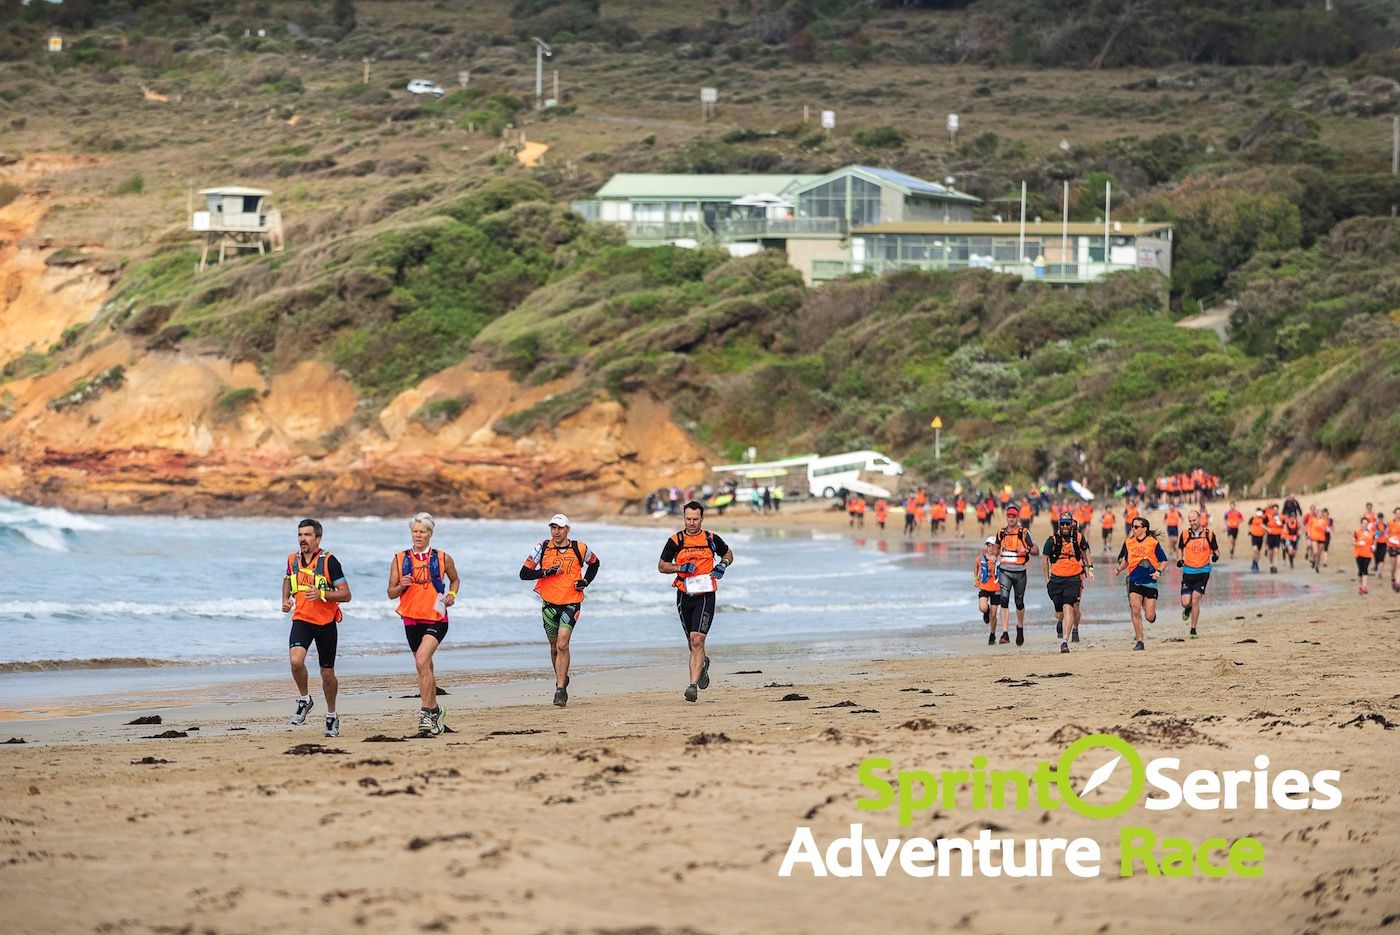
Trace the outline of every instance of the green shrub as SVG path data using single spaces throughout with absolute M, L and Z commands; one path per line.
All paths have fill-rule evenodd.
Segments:
M 893 126 L 883 125 L 865 129 L 856 130 L 853 135 L 853 141 L 860 146 L 870 148 L 898 148 L 903 146 L 906 141 L 902 133 Z

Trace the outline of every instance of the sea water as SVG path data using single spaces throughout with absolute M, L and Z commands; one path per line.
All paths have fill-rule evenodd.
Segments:
M 0 500 L 0 701 L 13 700 L 39 683 L 33 669 L 79 669 L 98 679 L 98 670 L 147 668 L 146 683 L 170 678 L 169 667 L 216 666 L 225 673 L 285 670 L 289 616 L 280 612 L 280 589 L 287 556 L 297 548 L 296 517 L 203 519 L 159 516 L 91 516 Z M 721 583 L 711 645 L 766 644 L 775 652 L 805 656 L 904 656 L 945 652 L 952 638 L 981 630 L 971 570 L 977 547 L 973 540 L 905 538 L 896 531 L 737 529 L 735 519 L 711 516 L 707 524 L 736 552 L 735 565 Z M 472 670 L 542 668 L 548 665 L 537 597 L 517 575 L 525 557 L 549 531 L 544 521 L 439 520 L 431 545 L 453 555 L 462 581 L 438 664 Z M 573 638 L 575 663 L 623 664 L 665 650 L 685 651 L 670 578 L 655 568 L 670 527 L 642 528 L 581 521 L 571 531 L 602 559 Z M 340 559 L 353 592 L 340 628 L 338 671 L 385 673 L 411 668 L 401 622 L 385 594 L 392 555 L 410 544 L 406 518 L 323 517 L 325 547 Z M 1221 572 L 1212 581 L 1211 603 L 1273 600 L 1298 589 L 1282 580 Z M 1098 580 L 1086 589 L 1085 620 L 1126 618 L 1122 587 L 1112 583 L 1109 560 L 1100 560 Z M 1044 624 L 1052 617 L 1037 568 L 1026 591 L 1031 622 Z M 1175 615 L 1174 579 L 1164 583 L 1161 620 Z

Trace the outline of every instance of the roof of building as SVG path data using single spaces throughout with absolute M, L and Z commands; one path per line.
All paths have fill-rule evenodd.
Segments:
M 953 200 L 981 204 L 981 199 L 945 186 L 890 169 L 858 165 L 851 165 L 830 174 L 838 175 L 848 171 L 866 175 L 881 184 L 893 187 L 907 195 L 922 195 L 936 197 L 942 200 Z
M 622 173 L 613 176 L 596 193 L 596 198 L 678 200 L 682 199 L 731 200 L 760 193 L 781 193 L 788 188 L 802 185 L 821 176 L 800 174 L 674 174 Z
M 953 221 L 942 222 L 919 221 L 877 224 L 858 229 L 854 233 L 867 235 L 890 234 L 1018 236 L 1022 227 L 1018 221 L 993 222 Z M 1025 233 L 1034 237 L 1059 236 L 1063 232 L 1077 236 L 1101 236 L 1105 230 L 1102 223 L 1071 222 L 1067 226 L 1057 222 L 1025 223 Z M 1127 236 L 1144 236 L 1173 229 L 1170 222 L 1128 223 L 1114 222 L 1110 235 Z
M 200 190 L 198 194 L 205 195 L 214 194 L 236 196 L 267 196 L 273 193 L 268 190 L 237 186 L 225 186 Z

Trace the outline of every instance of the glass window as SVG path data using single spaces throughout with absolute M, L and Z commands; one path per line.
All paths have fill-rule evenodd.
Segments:
M 1104 237 L 1087 237 L 1088 245 L 1088 260 L 1091 262 L 1101 262 L 1105 259 L 1104 244 Z

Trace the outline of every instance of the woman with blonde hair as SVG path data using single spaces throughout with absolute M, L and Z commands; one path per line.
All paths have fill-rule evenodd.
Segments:
M 437 736 L 442 733 L 445 710 L 438 704 L 433 655 L 448 632 L 448 608 L 454 605 L 460 580 L 451 555 L 429 547 L 436 523 L 431 513 L 419 512 L 409 520 L 412 547 L 396 553 L 390 567 L 387 592 L 388 597 L 399 601 L 396 611 L 403 619 L 407 641 L 414 655 L 420 691 L 421 709 L 418 730 L 420 736 Z

